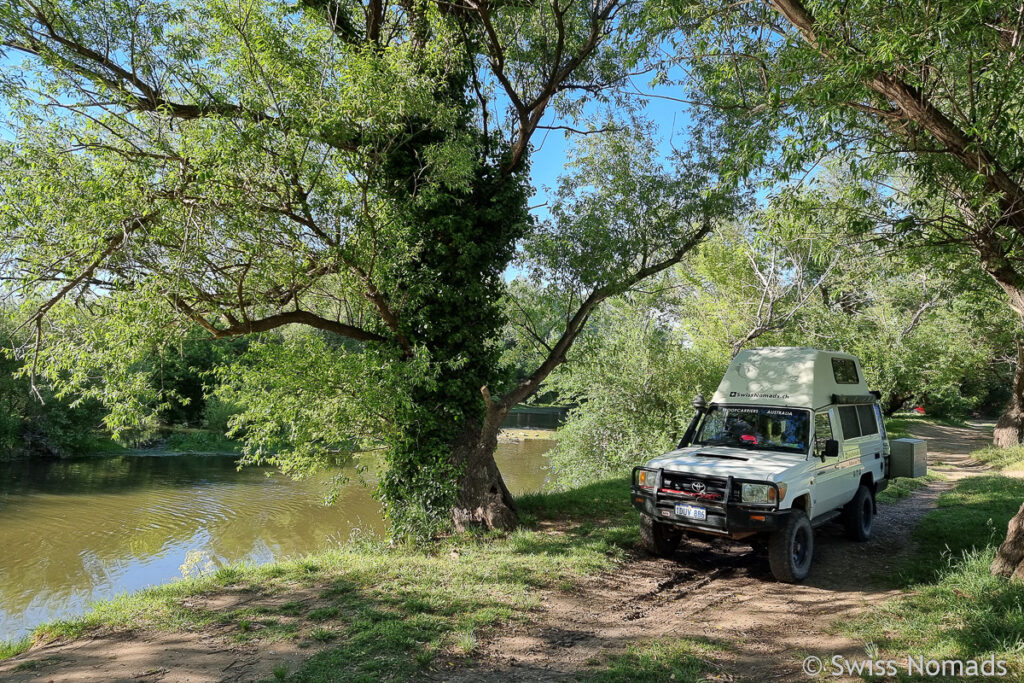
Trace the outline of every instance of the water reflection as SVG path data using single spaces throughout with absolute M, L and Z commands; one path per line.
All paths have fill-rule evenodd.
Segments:
M 217 564 L 241 561 L 261 563 L 347 541 L 353 533 L 381 533 L 383 529 L 379 506 L 367 488 L 354 479 L 344 486 L 334 506 L 322 506 L 328 476 L 297 482 L 266 470 L 251 468 L 238 472 L 231 457 L 182 455 L 161 457 L 135 455 L 45 462 L 0 462 L 0 639 L 18 638 L 40 622 L 83 612 L 94 601 L 177 578 L 188 551 L 198 549 Z M 535 491 L 543 487 L 548 440 L 531 440 L 499 446 L 497 459 L 513 493 Z

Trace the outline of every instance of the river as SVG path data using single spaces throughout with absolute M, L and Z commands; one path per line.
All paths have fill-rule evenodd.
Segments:
M 85 457 L 54 461 L 0 462 L 0 640 L 19 639 L 40 623 L 84 613 L 93 602 L 178 578 L 190 550 L 217 566 L 235 562 L 263 563 L 345 542 L 355 534 L 380 534 L 384 529 L 379 506 L 368 487 L 353 478 L 343 486 L 335 504 L 322 505 L 330 474 L 298 482 L 261 467 L 237 471 L 232 457 L 149 453 L 105 457 Z M 548 440 L 530 439 L 499 445 L 496 460 L 513 494 L 540 491 L 546 476 Z

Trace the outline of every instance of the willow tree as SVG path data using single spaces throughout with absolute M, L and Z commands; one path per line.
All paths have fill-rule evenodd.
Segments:
M 5 244 L 4 274 L 23 306 L 20 322 L 35 334 L 26 371 L 66 392 L 97 396 L 110 407 L 110 425 L 121 428 L 167 399 L 134 362 L 140 352 L 198 325 L 214 338 L 254 334 L 247 367 L 223 368 L 222 378 L 245 410 L 234 423 L 246 437 L 246 459 L 301 473 L 371 443 L 385 451 L 379 493 L 396 528 L 426 530 L 449 524 L 507 528 L 516 522 L 514 503 L 493 460 L 499 424 L 511 407 L 530 396 L 560 362 L 597 304 L 678 261 L 699 242 L 723 207 L 710 178 L 701 177 L 702 190 L 686 193 L 667 180 L 638 223 L 621 233 L 613 216 L 590 216 L 585 223 L 621 247 L 590 252 L 580 244 L 569 262 L 561 240 L 582 223 L 536 226 L 527 211 L 529 143 L 554 106 L 570 114 L 583 97 L 611 92 L 642 55 L 637 5 L 615 0 L 554 0 L 532 3 L 306 0 L 302 2 L 15 0 L 0 7 L 5 133 L 0 148 L 0 231 Z M 519 245 L 540 235 L 548 247 L 535 263 L 592 274 L 544 358 L 518 383 L 501 363 L 505 272 Z

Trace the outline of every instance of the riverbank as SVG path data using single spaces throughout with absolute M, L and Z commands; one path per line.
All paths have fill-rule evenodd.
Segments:
M 47 668 L 47 675 L 59 674 L 66 659 L 100 658 L 104 647 L 124 652 L 124 633 L 130 633 L 132 643 L 147 643 L 126 660 L 110 663 L 104 674 L 114 678 L 171 670 L 177 665 L 202 660 L 206 675 L 196 671 L 191 680 L 222 680 L 211 672 L 227 670 L 240 680 L 287 674 L 302 680 L 405 678 L 462 667 L 476 653 L 481 643 L 514 624 L 526 625 L 543 605 L 542 590 L 570 591 L 584 579 L 622 564 L 636 543 L 637 525 L 620 481 L 610 481 L 565 493 L 521 497 L 520 506 L 525 528 L 509 534 L 471 534 L 442 539 L 421 547 L 395 546 L 369 541 L 283 563 L 253 567 L 235 567 L 102 603 L 86 617 L 43 626 L 34 633 L 37 643 L 32 658 L 4 668 L 12 674 L 27 661 L 40 662 L 24 671 Z M 653 654 L 650 644 L 609 658 L 603 668 L 611 673 L 622 664 L 622 657 L 658 671 L 667 666 L 680 672 L 698 670 L 702 645 L 658 644 Z M 189 643 L 180 656 L 168 655 L 168 650 L 182 651 L 182 640 Z M 262 655 L 250 659 L 256 647 Z
M 105 603 L 89 616 L 39 629 L 38 646 L 0 665 L 0 677 L 29 681 L 42 672 L 48 680 L 84 681 L 118 679 L 203 681 L 277 679 L 302 681 L 408 679 L 459 681 L 508 680 L 807 680 L 800 670 L 803 657 L 839 654 L 849 658 L 924 656 L 1009 657 L 1016 675 L 1024 672 L 1020 586 L 987 576 L 985 563 L 1024 494 L 1024 483 L 1001 475 L 965 455 L 986 443 L 987 431 L 946 426 L 914 425 L 915 433 L 929 438 L 931 461 L 943 475 L 891 503 L 881 503 L 874 539 L 866 544 L 849 543 L 838 530 L 821 527 L 813 573 L 804 585 L 773 583 L 763 558 L 742 545 L 690 542 L 672 561 L 646 557 L 637 550 L 636 514 L 628 506 L 624 480 L 607 482 L 564 493 L 523 497 L 524 528 L 513 533 L 456 536 L 416 548 L 364 542 L 286 563 L 259 567 L 238 567 Z

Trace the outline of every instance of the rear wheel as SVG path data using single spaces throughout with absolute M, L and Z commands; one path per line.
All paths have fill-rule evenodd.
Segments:
M 864 542 L 870 539 L 874 514 L 874 501 L 868 487 L 862 484 L 858 489 L 854 498 L 843 508 L 843 521 L 848 537 L 859 542 Z
M 682 533 L 669 525 L 656 521 L 647 515 L 641 513 L 640 520 L 641 539 L 645 549 L 651 554 L 661 557 L 669 558 L 675 553 L 681 539 Z
M 809 574 L 813 556 L 814 542 L 814 534 L 810 522 L 802 510 L 792 510 L 783 528 L 771 535 L 769 542 L 769 563 L 773 576 L 780 581 L 790 583 L 802 581 Z

